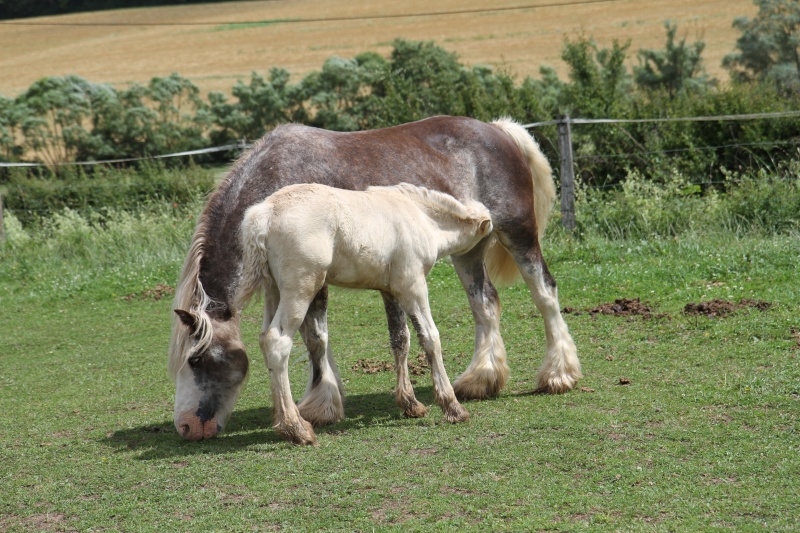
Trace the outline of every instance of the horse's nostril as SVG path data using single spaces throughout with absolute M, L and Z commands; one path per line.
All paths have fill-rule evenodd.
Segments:
M 182 436 L 187 437 L 189 434 L 191 430 L 190 426 L 187 424 L 182 424 L 180 428 Z

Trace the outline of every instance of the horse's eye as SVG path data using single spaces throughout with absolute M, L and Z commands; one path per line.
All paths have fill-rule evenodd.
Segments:
M 190 357 L 188 361 L 189 365 L 193 368 L 198 366 L 200 364 L 201 360 L 201 356 L 197 355 Z

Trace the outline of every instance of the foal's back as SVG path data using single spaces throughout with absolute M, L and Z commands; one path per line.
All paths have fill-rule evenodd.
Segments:
M 258 206 L 250 209 L 245 217 L 243 242 L 247 243 L 254 238 L 268 244 L 268 260 L 273 278 L 289 278 L 294 273 L 324 273 L 326 282 L 344 287 L 386 290 L 400 279 L 427 273 L 438 258 L 457 249 L 471 248 L 490 231 L 488 212 L 481 204 L 466 206 L 445 194 L 406 184 L 389 187 L 375 187 L 365 191 L 349 191 L 318 184 L 298 184 L 283 188 Z

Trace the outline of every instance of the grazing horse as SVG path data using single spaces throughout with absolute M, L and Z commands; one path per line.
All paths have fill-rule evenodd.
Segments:
M 315 408 L 327 409 L 328 397 L 339 407 L 343 401 L 339 382 L 330 381 L 312 389 L 314 394 L 295 406 L 289 386 L 288 363 L 294 336 L 305 318 L 312 301 L 325 284 L 354 288 L 379 290 L 387 298 L 395 301 L 408 316 L 416 331 L 431 368 L 435 400 L 449 422 L 463 422 L 470 416 L 458 402 L 443 365 L 439 334 L 430 313 L 426 276 L 440 257 L 465 254 L 491 233 L 492 225 L 489 211 L 481 204 L 471 200 L 465 205 L 446 194 L 407 184 L 385 187 L 371 187 L 364 191 L 349 191 L 318 184 L 298 184 L 285 187 L 246 211 L 241 230 L 243 265 L 240 285 L 233 304 L 242 310 L 253 294 L 262 289 L 265 295 L 265 314 L 259 343 L 270 374 L 276 431 L 295 444 L 316 444 L 316 438 L 310 422 L 321 418 Z M 421 416 L 427 409 L 415 399 L 407 371 L 407 346 L 402 354 L 395 353 L 397 376 L 396 400 L 407 416 Z
M 243 249 L 238 235 L 245 211 L 287 184 L 318 183 L 342 189 L 361 190 L 374 185 L 393 185 L 402 181 L 447 193 L 463 203 L 473 199 L 488 207 L 495 231 L 469 252 L 452 257 L 455 270 L 466 292 L 475 322 L 475 348 L 471 364 L 452 384 L 458 399 L 481 399 L 496 396 L 506 383 L 509 369 L 499 327 L 500 303 L 491 279 L 511 281 L 521 274 L 544 321 L 546 344 L 544 360 L 538 370 L 538 391 L 561 394 L 573 388 L 581 374 L 576 348 L 560 312 L 556 283 L 543 261 L 540 243 L 555 196 L 550 165 L 526 130 L 507 118 L 488 123 L 462 117 L 435 117 L 416 122 L 372 131 L 339 133 L 298 125 L 278 126 L 242 155 L 208 201 L 199 219 L 178 283 L 173 306 L 176 312 L 169 352 L 169 367 L 176 386 L 174 418 L 179 434 L 193 441 L 217 435 L 231 412 L 248 370 L 248 360 L 239 333 L 240 312 L 233 300 L 241 280 Z M 328 343 L 327 320 L 327 289 L 324 285 L 314 298 L 299 329 L 309 353 L 311 368 L 306 399 L 319 384 L 339 381 Z M 405 313 L 395 300 L 383 297 L 394 354 L 410 342 Z M 318 424 L 338 421 L 338 406 L 332 406 Z

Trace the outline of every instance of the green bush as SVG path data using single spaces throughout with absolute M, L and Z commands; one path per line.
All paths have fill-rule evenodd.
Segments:
M 661 177 L 659 181 L 648 179 L 638 171 L 630 171 L 625 180 L 613 189 L 594 188 L 581 185 L 576 190 L 576 221 L 580 231 L 598 234 L 611 238 L 645 238 L 653 236 L 670 237 L 689 232 L 704 233 L 711 231 L 721 231 L 736 235 L 751 232 L 778 234 L 800 230 L 800 162 L 783 163 L 774 172 L 763 169 L 743 173 L 720 170 L 726 177 L 723 189 L 711 188 L 704 189 L 685 175 L 675 170 Z
M 101 212 L 108 209 L 143 209 L 153 205 L 183 205 L 214 188 L 216 171 L 192 165 L 182 169 L 169 169 L 158 163 L 147 163 L 138 168 L 114 169 L 103 167 L 94 168 L 92 173 L 88 174 L 80 167 L 63 172 L 56 179 L 46 174 L 44 178 L 22 171 L 13 172 L 8 183 L 3 186 L 4 205 L 26 226 L 34 223 L 45 214 L 65 209 L 84 210 Z

